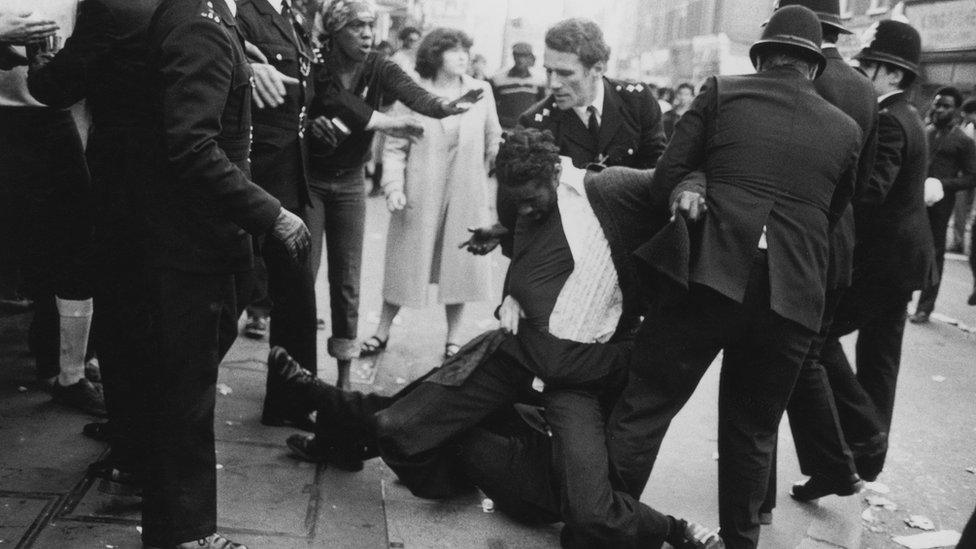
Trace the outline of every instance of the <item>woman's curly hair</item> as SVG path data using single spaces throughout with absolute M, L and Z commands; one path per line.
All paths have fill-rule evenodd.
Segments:
M 557 167 L 560 163 L 559 150 L 555 138 L 551 131 L 518 126 L 505 134 L 505 140 L 500 146 L 495 163 L 496 176 L 500 185 L 511 187 L 517 187 L 533 181 L 551 181 Z
M 415 70 L 422 79 L 433 79 L 443 64 L 443 52 L 460 46 L 467 51 L 472 47 L 473 41 L 467 34 L 460 30 L 448 28 L 436 28 L 423 38 L 417 50 Z

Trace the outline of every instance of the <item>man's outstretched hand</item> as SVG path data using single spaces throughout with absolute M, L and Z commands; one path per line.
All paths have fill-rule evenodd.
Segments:
M 444 109 L 451 115 L 461 114 L 468 111 L 474 103 L 476 103 L 482 99 L 483 95 L 483 89 L 471 89 L 460 97 L 452 101 L 445 104 Z
M 300 263 L 304 258 L 310 246 L 311 240 L 310 233 L 304 222 L 296 215 L 284 208 L 282 208 L 273 226 L 272 231 L 275 238 L 282 242 L 289 253 L 293 260 Z
M 471 253 L 477 255 L 486 255 L 495 249 L 500 243 L 500 239 L 509 232 L 506 228 L 498 224 L 489 227 L 473 228 L 469 227 L 467 230 L 472 233 L 470 238 L 459 245 L 459 248 L 466 248 Z

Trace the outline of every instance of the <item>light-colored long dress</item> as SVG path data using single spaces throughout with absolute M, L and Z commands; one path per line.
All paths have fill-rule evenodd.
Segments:
M 489 83 L 463 76 L 461 93 L 480 88 L 484 90 L 483 98 L 463 114 L 438 120 L 416 114 L 399 102 L 393 106 L 390 115 L 412 114 L 423 121 L 424 135 L 420 138 L 387 138 L 383 158 L 384 168 L 383 187 L 386 192 L 401 188 L 406 196 L 406 208 L 391 214 L 386 251 L 383 296 L 386 301 L 396 305 L 420 308 L 428 305 L 429 284 L 438 284 L 437 303 L 456 304 L 497 298 L 490 289 L 490 258 L 471 254 L 457 245 L 470 237 L 467 227 L 480 227 L 491 223 L 486 155 L 496 153 L 501 132 Z M 421 85 L 433 92 L 431 80 L 420 80 Z

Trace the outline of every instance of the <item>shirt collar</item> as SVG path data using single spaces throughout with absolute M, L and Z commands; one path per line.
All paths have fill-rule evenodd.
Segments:
M 586 196 L 584 181 L 586 170 L 578 168 L 574 166 L 571 158 L 566 156 L 560 156 L 560 161 L 562 169 L 560 179 L 560 187 L 565 187 L 574 191 L 581 196 Z
M 905 91 L 903 90 L 896 90 L 894 91 L 888 92 L 878 97 L 878 104 L 882 103 L 887 99 L 897 94 L 902 93 Z
M 596 87 L 596 92 L 592 101 L 588 104 L 581 107 L 573 107 L 574 110 L 584 123 L 586 125 L 589 119 L 589 114 L 587 110 L 591 105 L 595 108 L 598 119 L 602 120 L 605 93 L 603 79 L 601 78 Z
M 224 0 L 226 5 L 228 6 L 228 8 L 233 16 L 236 17 L 237 13 L 237 5 L 235 0 Z

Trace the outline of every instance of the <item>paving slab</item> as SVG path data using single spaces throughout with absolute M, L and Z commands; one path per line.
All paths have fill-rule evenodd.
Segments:
M 41 525 L 58 500 L 58 495 L 30 494 L 8 494 L 0 493 L 0 544 L 15 544 Z
M 482 506 L 483 496 L 480 492 L 447 500 L 431 501 L 415 497 L 404 487 L 394 480 L 383 480 L 383 498 L 386 511 L 390 547 L 415 547 L 451 549 L 460 547 L 471 548 L 483 547 L 493 549 L 559 547 L 559 526 L 528 527 L 515 522 L 501 513 L 486 512 Z

